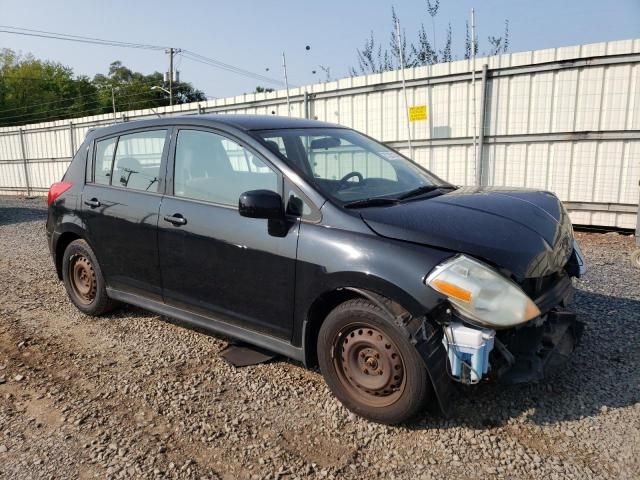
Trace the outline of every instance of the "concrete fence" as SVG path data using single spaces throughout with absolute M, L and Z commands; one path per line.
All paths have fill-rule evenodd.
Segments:
M 290 89 L 290 115 L 338 123 L 357 129 L 399 150 L 438 175 L 456 184 L 530 187 L 554 191 L 567 205 L 575 224 L 632 228 L 638 224 L 640 165 L 640 39 L 507 54 L 476 59 L 475 66 L 468 60 L 404 70 L 410 106 L 426 106 L 427 117 L 410 123 L 412 148 L 409 152 L 406 115 L 399 71 L 348 78 Z M 118 122 L 172 115 L 190 115 L 202 113 L 288 114 L 286 91 L 250 94 L 155 109 L 138 110 L 16 127 L 0 128 L 0 194 L 45 194 L 50 184 L 61 178 L 73 154 L 89 129 Z M 473 148 L 474 127 L 478 146 Z M 471 86 L 475 75 L 475 91 Z

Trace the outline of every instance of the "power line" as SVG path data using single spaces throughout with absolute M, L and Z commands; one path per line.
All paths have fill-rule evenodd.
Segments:
M 29 108 L 42 106 L 71 101 L 74 100 L 86 97 L 93 96 L 93 94 L 87 94 L 74 97 L 70 97 L 58 100 L 53 101 L 34 104 L 25 105 L 20 107 L 15 107 L 10 109 L 2 110 L 0 111 L 0 115 L 7 112 L 11 112 L 16 110 L 20 110 L 29 109 Z M 12 117 L 7 117 L 10 118 Z
M 33 112 L 31 113 L 26 113 L 17 115 L 7 116 L 4 117 L 0 116 L 0 121 L 4 121 L 12 119 L 17 119 L 37 115 L 44 112 Z M 148 95 L 148 92 L 138 92 L 136 93 L 122 95 L 122 93 L 115 98 L 119 99 L 141 96 L 142 95 Z M 72 105 L 65 106 L 49 109 L 48 108 L 47 112 L 54 112 L 63 110 L 67 110 L 73 107 Z M 87 105 L 96 104 L 101 103 L 101 100 L 96 100 L 88 102 L 87 101 Z M 159 101 L 159 99 L 153 96 L 141 101 L 151 100 L 155 101 Z M 134 104 L 136 102 L 128 102 L 124 105 Z M 82 97 L 93 96 L 91 95 L 86 95 Z M 105 106 L 110 107 L 110 104 Z M 12 120 L 15 121 L 21 121 L 19 120 Z M 81 97 L 75 97 L 76 99 Z M 45 104 L 39 104 L 42 105 L 47 105 Z M 73 113 L 78 113 L 76 112 L 70 112 Z
M 126 48 L 146 49 L 155 51 L 168 49 L 164 46 L 117 41 L 84 36 L 57 33 L 48 31 L 29 29 L 4 25 L 0 25 L 0 33 L 4 33 L 53 39 L 107 46 L 114 46 Z M 188 50 L 183 49 L 184 57 L 207 65 L 251 78 L 270 83 L 279 85 L 283 85 L 282 81 L 249 71 Z
M 5 117 L 0 117 L 0 120 L 4 121 L 14 119 L 18 119 L 41 114 L 45 112 L 34 112 L 11 116 Z M 124 95 L 120 95 L 116 98 L 118 99 L 134 97 L 139 97 L 147 94 L 144 92 L 140 92 L 134 94 Z M 47 110 L 46 113 L 63 111 L 68 110 L 74 107 L 71 105 Z M 94 101 L 87 102 L 84 106 L 88 105 L 99 104 L 103 101 L 101 100 L 92 100 Z M 160 99 L 153 97 L 149 97 L 141 101 L 156 101 Z M 127 101 L 124 105 L 130 105 L 136 103 Z M 105 107 L 111 108 L 111 104 L 106 104 Z M 56 114 L 56 116 L 63 115 L 62 113 L 60 114 Z M 76 112 L 69 112 L 74 114 L 78 112 Z M 14 121 L 22 121 L 20 120 L 11 120 Z M 122 105 L 122 101 L 118 103 Z M 98 107 L 92 107 L 94 109 Z
M 51 116 L 39 117 L 38 118 L 20 121 L 17 121 L 17 123 L 25 122 L 34 123 L 39 123 L 44 122 L 50 120 L 65 120 L 68 118 L 61 118 L 60 119 L 61 115 L 55 115 Z M 92 116 L 108 114 L 112 112 L 96 113 L 91 112 L 95 112 L 95 108 L 91 109 L 85 110 L 78 112 L 74 112 L 75 115 L 83 116 L 81 115 L 89 112 Z M 153 98 L 154 99 L 146 99 L 133 102 L 130 102 L 126 105 L 134 105 L 151 101 L 155 102 L 159 102 L 161 100 Z M 4 119 L 0 118 L 0 124 Z M 12 126 L 10 125 L 4 125 L 7 126 Z
M 155 50 L 162 50 L 169 47 L 146 44 L 142 44 L 103 39 L 92 37 L 75 35 L 39 30 L 29 29 L 18 27 L 4 25 L 0 25 L 0 32 L 14 34 L 55 39 L 110 46 L 118 46 L 126 48 L 133 48 Z
M 30 108 L 58 103 L 62 103 L 86 97 L 90 97 L 95 94 L 85 94 L 74 97 L 69 97 L 57 100 L 35 104 L 31 104 L 4 110 L 0 110 L 0 114 L 17 110 L 21 110 Z M 120 88 L 127 89 L 131 86 L 136 85 L 156 85 L 157 82 L 153 81 L 147 81 L 137 80 L 133 82 L 128 84 L 118 84 L 111 87 L 106 87 L 102 88 L 96 87 L 98 90 L 102 90 L 112 88 Z M 124 95 L 119 95 L 120 98 Z M 37 77 L 30 77 L 35 79 Z
M 183 57 L 187 59 L 222 69 L 258 80 L 279 85 L 285 85 L 282 81 L 269 77 L 236 67 L 232 65 L 204 56 L 188 50 L 183 50 Z

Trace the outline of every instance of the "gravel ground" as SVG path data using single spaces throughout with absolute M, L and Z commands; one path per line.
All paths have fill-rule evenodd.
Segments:
M 128 306 L 100 319 L 84 317 L 68 302 L 62 283 L 57 281 L 47 249 L 44 230 L 45 202 L 0 196 L 0 478 L 339 478 L 547 478 L 637 478 L 640 471 L 640 271 L 629 264 L 634 238 L 617 234 L 578 234 L 591 271 L 579 282 L 578 307 L 587 325 L 583 342 L 566 371 L 542 384 L 506 388 L 487 384 L 462 390 L 452 420 L 428 413 L 414 422 L 397 428 L 372 424 L 349 413 L 331 396 L 320 374 L 284 360 L 235 370 L 218 357 L 226 340 L 187 330 L 145 311 Z

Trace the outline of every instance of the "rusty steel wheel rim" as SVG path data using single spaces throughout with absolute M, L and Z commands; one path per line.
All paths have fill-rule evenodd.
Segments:
M 363 324 L 350 326 L 338 333 L 334 341 L 334 364 L 340 381 L 346 391 L 353 399 L 373 407 L 386 407 L 396 402 L 401 396 L 406 384 L 404 361 L 398 349 L 392 340 L 378 329 Z
M 79 302 L 85 305 L 89 304 L 95 299 L 96 291 L 96 277 L 95 272 L 89 259 L 82 255 L 76 255 L 71 258 L 69 266 L 71 285 L 74 295 Z

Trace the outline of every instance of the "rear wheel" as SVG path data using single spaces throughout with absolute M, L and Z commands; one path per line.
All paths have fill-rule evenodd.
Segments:
M 386 312 L 367 300 L 356 299 L 348 301 L 340 305 L 329 314 L 320 329 L 317 348 L 320 368 L 333 394 L 351 411 L 376 422 L 394 424 L 406 421 L 421 411 L 433 391 L 424 365 L 415 348 L 390 321 Z
M 63 279 L 68 296 L 75 306 L 85 314 L 98 316 L 110 310 L 115 306 L 115 302 L 107 296 L 105 283 L 101 270 L 94 253 L 85 240 L 78 239 L 68 245 L 64 253 L 62 267 Z

